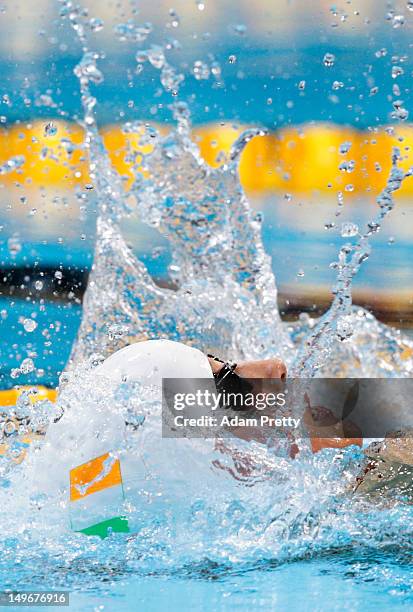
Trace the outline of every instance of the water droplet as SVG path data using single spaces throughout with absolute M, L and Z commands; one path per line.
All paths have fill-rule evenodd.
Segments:
M 122 23 L 115 26 L 114 31 L 116 36 L 120 42 L 131 41 L 135 42 L 140 43 L 144 42 L 153 29 L 152 23 L 147 22 L 141 25 L 136 25 L 131 18 L 126 23 Z
M 392 22 L 393 28 L 397 29 L 403 26 L 405 22 L 405 16 L 400 14 L 398 15 L 393 15 L 392 18 Z
M 334 54 L 330 53 L 326 53 L 324 56 L 323 61 L 324 66 L 328 67 L 332 67 L 335 63 L 336 58 Z
M 335 80 L 332 85 L 332 89 L 335 90 L 336 90 L 340 89 L 344 87 L 344 83 L 340 81 Z
M 46 124 L 44 130 L 44 135 L 47 136 L 54 136 L 57 132 L 58 131 L 57 126 L 52 122 L 50 122 Z
M 339 168 L 341 171 L 349 173 L 353 172 L 355 167 L 355 162 L 354 160 L 350 160 L 348 161 L 344 161 L 340 163 Z
M 135 58 L 138 63 L 145 63 L 148 59 L 148 54 L 146 50 L 138 50 L 136 54 Z
M 41 94 L 35 98 L 35 106 L 40 107 L 55 107 L 56 105 L 53 101 L 52 97 L 50 95 L 46 94 Z
M 391 114 L 391 117 L 398 120 L 403 121 L 407 120 L 409 114 L 408 110 L 403 107 L 403 101 L 399 100 L 393 102 L 393 106 L 394 110 Z
M 25 331 L 29 332 L 29 333 L 34 331 L 38 325 L 36 321 L 30 318 L 26 318 L 23 322 L 23 326 L 25 330 Z
M 114 324 L 108 327 L 108 336 L 110 340 L 115 341 L 119 340 L 120 339 L 124 336 L 128 334 L 129 330 L 127 326 L 119 324 Z
M 347 184 L 345 187 L 345 191 L 348 192 L 353 192 L 354 190 L 354 185 L 352 184 Z
M 20 239 L 16 234 L 8 239 L 7 244 L 11 257 L 15 257 L 22 249 L 22 245 L 21 244 Z
M 221 68 L 220 64 L 216 61 L 213 61 L 211 64 L 211 72 L 216 79 L 219 79 L 221 76 Z
M 24 164 L 25 160 L 24 156 L 18 155 L 20 156 L 14 156 L 12 157 L 3 164 L 0 167 L 0 175 L 6 174 L 13 171 L 18 169 L 19 168 Z
M 379 223 L 375 221 L 371 221 L 367 223 L 367 227 L 369 228 L 368 234 L 370 235 L 376 233 L 380 231 L 381 227 Z
M 147 58 L 153 67 L 160 69 L 165 65 L 165 57 L 164 52 L 162 47 L 158 45 L 152 45 L 147 51 Z
M 54 277 L 59 280 L 61 280 L 63 278 L 63 274 L 61 270 L 56 270 L 54 274 Z
M 229 29 L 234 33 L 241 36 L 245 35 L 247 29 L 246 25 L 242 24 L 232 24 Z
M 17 430 L 14 422 L 10 420 L 8 420 L 4 425 L 3 429 L 5 434 L 8 436 L 10 436 L 15 433 L 17 433 Z
M 43 281 L 39 280 L 36 280 L 34 284 L 35 289 L 38 291 L 40 291 L 43 287 Z
M 237 59 L 236 55 L 231 54 L 228 58 L 228 60 L 230 64 L 234 64 L 237 60 Z
M 99 54 L 92 52 L 86 52 L 79 63 L 74 70 L 74 74 L 82 81 L 91 82 L 95 84 L 99 84 L 103 82 L 103 75 L 101 71 L 96 67 L 96 62 L 99 58 Z M 90 96 L 90 103 L 95 99 Z
M 407 5 L 406 5 L 408 9 L 408 10 L 413 11 L 413 0 L 407 0 Z
M 297 273 L 297 277 L 304 277 L 305 273 L 303 269 L 299 269 Z
M 75 151 L 76 147 L 76 145 L 70 140 L 66 138 L 62 138 L 60 141 L 61 144 L 63 148 L 64 148 L 68 155 L 70 155 Z
M 22 361 L 22 362 L 20 366 L 20 372 L 24 374 L 27 374 L 34 371 L 35 367 L 33 360 L 31 358 L 27 358 Z
M 377 58 L 384 57 L 386 56 L 388 51 L 387 50 L 386 48 L 383 48 L 375 52 L 375 55 Z
M 340 154 L 344 155 L 344 154 L 348 153 L 352 145 L 352 142 L 348 141 L 346 141 L 339 146 L 339 150 Z
M 353 237 L 357 235 L 359 231 L 359 230 L 358 226 L 354 223 L 350 222 L 346 222 L 342 224 L 341 229 L 341 236 L 344 237 Z
M 306 82 L 305 80 L 301 80 L 298 85 L 299 90 L 304 90 L 306 86 Z
M 379 90 L 379 87 L 375 86 L 371 88 L 369 94 L 371 96 L 373 96 L 377 94 Z
M 168 26 L 166 27 L 171 27 L 175 28 L 179 27 L 180 23 L 180 19 L 178 15 L 174 9 L 172 8 L 169 10 L 169 14 L 172 19 L 170 23 L 166 25 Z
M 184 79 L 183 74 L 177 73 L 173 67 L 166 63 L 161 72 L 161 83 L 165 90 L 171 92 L 172 96 L 176 96 L 180 85 Z
M 393 66 L 392 69 L 392 78 L 395 79 L 399 76 L 404 74 L 404 71 L 402 67 L 398 66 Z
M 104 27 L 104 23 L 102 19 L 98 18 L 91 18 L 88 23 L 89 27 L 92 32 L 97 32 L 101 31 Z
M 196 4 L 199 11 L 204 11 L 205 7 L 205 3 L 201 0 L 196 0 Z
M 210 75 L 210 69 L 208 65 L 204 62 L 198 60 L 194 62 L 193 69 L 193 73 L 196 79 L 199 80 L 205 80 L 209 79 Z

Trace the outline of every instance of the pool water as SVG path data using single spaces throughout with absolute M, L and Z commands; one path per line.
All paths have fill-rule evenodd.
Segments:
M 412 561 L 411 554 L 398 554 L 389 550 L 365 549 L 356 545 L 352 548 L 337 549 L 318 558 L 282 563 L 270 560 L 259 562 L 258 567 L 226 564 L 222 567 L 206 562 L 195 567 L 175 568 L 168 572 L 150 575 L 140 575 L 131 568 L 125 567 L 121 570 L 115 567 L 115 563 L 94 560 L 87 568 L 83 577 L 80 563 L 78 569 L 67 567 L 67 581 L 62 570 L 57 578 L 43 573 L 42 588 L 66 589 L 70 591 L 70 611 L 92 611 L 101 610 L 114 611 L 144 610 L 149 612 L 167 609 L 175 611 L 252 610 L 335 611 L 353 610 L 362 611 L 411 609 L 413 604 Z M 39 589 L 39 575 L 36 581 L 24 580 L 18 584 L 21 589 Z M 2 579 L 1 588 L 6 586 Z
M 316 455 L 303 443 L 298 460 L 290 458 L 288 439 L 265 445 L 232 438 L 228 445 L 203 439 L 163 439 L 160 424 L 160 398 L 134 380 L 110 381 L 94 372 L 101 359 L 137 339 L 165 337 L 194 345 L 206 353 L 211 345 L 237 360 L 263 358 L 277 354 L 286 361 L 290 374 L 301 379 L 331 372 L 374 377 L 412 375 L 413 343 L 397 331 L 379 324 L 370 314 L 352 305 L 353 280 L 362 283 L 372 247 L 370 275 L 373 290 L 404 270 L 404 279 L 409 283 L 410 231 L 405 229 L 385 268 L 381 257 L 390 239 L 385 223 L 395 204 L 394 195 L 408 175 L 400 166 L 401 153 L 394 149 L 387 183 L 375 205 L 350 218 L 361 226 L 343 231 L 350 207 L 337 206 L 333 238 L 320 239 L 320 224 L 309 240 L 305 227 L 314 210 L 308 207 L 304 221 L 300 202 L 280 205 L 265 226 L 246 198 L 239 181 L 239 158 L 248 141 L 263 134 L 262 129 L 247 130 L 236 140 L 223 167 L 214 171 L 204 163 L 191 139 L 190 110 L 180 96 L 181 75 L 167 52 L 153 47 L 137 56 L 137 61 L 160 71 L 160 82 L 170 100 L 174 129 L 164 137 L 149 125 L 128 126 L 154 148 L 141 156 L 148 177 L 137 172 L 137 157 L 132 162 L 136 180 L 128 197 L 100 139 L 96 111 L 99 86 L 105 81 L 104 64 L 87 39 L 84 11 L 63 0 L 61 13 L 78 38 L 84 53 L 73 70 L 79 82 L 85 132 L 83 151 L 88 157 L 96 200 L 92 222 L 98 228 L 86 247 L 58 251 L 68 265 L 90 267 L 91 243 L 95 242 L 94 261 L 82 307 L 76 300 L 35 304 L 25 301 L 2 299 L 1 386 L 40 383 L 55 386 L 72 350 L 72 359 L 56 402 L 32 404 L 24 394 L 15 407 L 22 431 L 12 433 L 0 462 L 0 588 L 69 590 L 72 610 L 230 610 L 234 609 L 305 610 L 388 610 L 413 607 L 412 544 L 413 508 L 402 500 L 366 499 L 351 493 L 363 456 L 360 448 L 326 449 Z M 103 540 L 76 532 L 73 522 L 72 472 L 104 457 L 118 464 L 119 480 L 106 488 L 121 497 L 114 519 L 127 515 L 131 533 L 111 533 Z M 292 329 L 282 322 L 272 264 L 285 284 L 290 273 L 298 285 L 302 279 L 336 287 L 332 306 L 318 322 L 305 317 Z M 130 206 L 169 245 L 169 274 L 177 289 L 158 286 L 127 244 Z M 103 488 L 85 494 L 90 484 L 77 493 L 84 521 L 111 509 Z M 33 423 L 47 433 L 23 453 L 18 434 Z M 12 239 L 11 257 L 27 257 L 31 247 L 18 249 Z M 129 411 L 142 419 L 135 429 L 126 424 Z M 405 209 L 396 223 L 404 229 L 412 210 Z M 121 462 L 129 467 L 130 483 L 120 475 Z M 93 482 L 102 482 L 107 476 L 102 465 Z M 389 282 L 390 291 L 402 293 L 396 282 Z M 53 263 L 53 252 L 43 249 L 43 256 Z M 272 223 L 278 237 L 268 239 Z
M 81 314 L 81 306 L 74 303 L 68 303 L 50 302 L 42 307 L 38 303 L 17 299 L 0 298 L 1 323 L 0 352 L 0 389 L 6 389 L 18 384 L 40 384 L 55 388 L 58 383 L 58 377 L 67 362 L 80 320 Z M 32 358 L 35 365 L 32 371 L 13 377 L 12 370 L 17 370 L 25 358 Z M 24 320 L 33 320 L 37 325 L 33 331 L 25 331 Z
M 155 577 L 123 581 L 110 586 L 111 603 L 106 603 L 99 592 L 73 594 L 71 600 L 73 609 L 92 610 L 103 604 L 105 610 L 122 610 L 141 609 L 149 612 L 163 609 L 178 610 L 248 610 L 252 609 L 306 611 L 339 611 L 349 610 L 364 611 L 410 609 L 413 604 L 413 595 L 411 579 L 411 566 L 407 563 L 397 569 L 397 560 L 385 557 L 378 558 L 377 553 L 342 554 L 338 552 L 329 559 L 302 561 L 272 567 L 271 562 L 266 569 L 245 571 L 234 569 L 221 575 L 202 576 L 191 579 L 183 577 Z

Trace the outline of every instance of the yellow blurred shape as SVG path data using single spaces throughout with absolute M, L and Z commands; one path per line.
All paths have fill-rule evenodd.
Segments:
M 274 134 L 254 137 L 246 146 L 241 156 L 240 165 L 240 179 L 244 188 L 251 191 L 271 189 L 280 186 L 281 182 L 275 171 L 275 161 L 277 157 L 276 139 Z M 198 127 L 193 130 L 194 139 L 200 150 L 201 157 L 212 167 L 217 168 L 227 162 L 230 149 L 235 141 L 248 126 L 241 126 L 221 123 Z
M 33 404 L 39 401 L 47 399 L 53 402 L 56 401 L 57 395 L 57 390 L 48 388 L 43 386 L 21 386 L 21 387 L 4 390 L 0 390 L 0 407 L 4 407 L 15 406 L 19 397 L 20 397 L 23 392 L 29 389 L 35 389 L 35 392 L 28 397 Z
M 413 356 L 413 351 L 410 347 L 406 346 L 401 354 L 400 353 L 400 358 L 403 360 L 411 359 Z
M 357 168 L 357 157 L 359 149 L 359 135 L 357 131 L 328 124 L 308 125 L 295 128 L 285 128 L 265 136 L 256 137 L 249 142 L 242 155 L 240 165 L 240 177 L 243 188 L 253 191 L 282 190 L 306 193 L 316 191 L 324 192 L 342 190 L 348 185 L 349 193 L 356 192 L 361 187 L 360 172 Z M 195 139 L 199 146 L 202 156 L 208 164 L 214 167 L 221 165 L 235 140 L 244 128 L 235 128 L 231 126 L 214 124 L 194 129 Z M 350 174 L 339 169 L 341 163 L 355 160 L 355 168 Z M 345 143 L 351 143 L 348 153 L 341 154 L 340 147 Z
M 362 169 L 364 186 L 366 191 L 370 191 L 376 195 L 384 188 L 387 182 L 391 166 L 392 153 L 394 146 L 400 150 L 401 160 L 398 166 L 406 171 L 413 165 L 413 127 L 409 124 L 395 127 L 390 126 L 377 128 L 376 130 L 366 133 L 360 135 L 361 144 L 360 149 L 360 160 Z M 404 196 L 413 194 L 413 178 L 409 177 L 404 182 L 401 188 L 397 193 L 398 196 Z
M 413 128 L 410 124 L 393 127 L 382 127 L 365 132 L 325 123 L 318 123 L 280 129 L 265 136 L 253 138 L 245 148 L 240 161 L 240 176 L 243 187 L 250 191 L 263 191 L 288 192 L 301 194 L 346 192 L 347 197 L 379 193 L 385 185 L 389 174 L 393 146 L 398 146 L 402 156 L 400 166 L 406 170 L 413 164 Z M 75 185 L 89 182 L 88 165 L 84 153 L 79 147 L 83 141 L 83 129 L 78 125 L 56 120 L 44 120 L 25 125 L 16 124 L 0 131 L 0 165 L 16 155 L 23 155 L 26 161 L 22 167 L 1 177 L 6 184 L 20 183 L 26 186 L 55 186 L 71 188 Z M 102 128 L 102 138 L 113 166 L 124 179 L 125 189 L 129 189 L 134 179 L 134 172 L 139 169 L 143 155 L 150 153 L 153 148 L 152 143 L 142 139 L 144 127 L 128 132 L 121 125 L 114 124 Z M 192 133 L 204 160 L 214 168 L 226 162 L 231 146 L 246 127 L 227 123 L 197 126 Z M 413 177 L 404 182 L 400 195 L 411 195 L 413 191 Z M 156 126 L 162 135 L 169 130 L 170 126 Z M 345 165 L 354 162 L 354 169 L 348 173 Z
M 102 128 L 102 140 L 107 150 L 112 164 L 121 177 L 125 177 L 125 189 L 130 188 L 134 179 L 134 170 L 139 170 L 142 160 L 142 155 L 147 155 L 153 151 L 154 144 L 141 142 L 145 133 L 145 126 L 139 127 L 136 131 L 126 132 L 120 125 L 114 124 Z M 156 130 L 162 134 L 168 131 L 168 128 L 156 126 Z
M 3 176 L 3 180 L 13 184 L 17 182 L 26 186 L 34 185 L 41 186 L 60 185 L 70 187 L 79 182 L 88 182 L 88 165 L 85 161 L 83 152 L 78 147 L 83 141 L 83 132 L 80 126 L 70 123 L 56 120 L 50 121 L 45 120 L 24 125 L 16 124 L 2 131 L 0 137 L 0 163 L 4 163 L 13 156 L 20 155 L 24 156 L 25 162 L 21 168 Z
M 240 164 L 240 179 L 243 186 L 246 190 L 251 191 L 283 190 L 283 178 L 277 170 L 280 166 L 279 159 L 279 142 L 275 134 L 268 134 L 264 136 L 258 136 L 252 139 L 247 145 L 241 157 Z
M 194 128 L 193 133 L 193 138 L 200 150 L 201 157 L 212 167 L 216 168 L 224 164 L 226 161 L 232 145 L 245 128 L 227 124 L 212 124 Z
M 299 127 L 281 129 L 277 136 L 279 143 L 277 150 L 278 155 L 277 170 L 287 190 L 298 193 L 321 192 L 330 192 L 334 193 L 340 190 L 346 190 L 353 194 L 358 191 L 360 186 L 359 173 L 357 169 L 358 135 L 357 131 L 328 124 L 308 125 Z M 355 161 L 355 169 L 350 173 L 340 170 L 340 164 Z M 341 153 L 343 145 L 346 149 L 351 144 L 348 153 Z
M 57 397 L 57 389 L 52 389 L 42 386 L 23 386 L 7 390 L 0 390 L 0 409 L 15 406 L 22 393 L 28 390 L 33 390 L 33 393 L 29 394 L 29 399 L 32 404 L 45 399 L 55 402 Z M 20 442 L 27 445 L 31 444 L 32 440 L 42 437 L 34 433 L 30 433 L 20 438 Z M 6 443 L 0 443 L 0 456 L 6 454 L 9 449 L 9 445 Z M 16 464 L 21 463 L 26 455 L 26 451 L 23 450 L 18 457 L 12 459 Z M 16 428 L 18 425 L 16 421 Z

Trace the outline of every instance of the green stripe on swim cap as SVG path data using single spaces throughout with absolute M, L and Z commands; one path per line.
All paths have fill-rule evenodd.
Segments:
M 86 462 L 70 470 L 70 495 L 69 512 L 71 528 L 73 531 L 87 535 L 95 535 L 104 538 L 113 533 L 126 533 L 130 531 L 127 519 L 124 515 L 124 505 L 125 499 L 119 458 L 110 451 Z
M 112 533 L 130 533 L 127 517 L 115 517 L 110 519 L 96 524 L 83 529 L 79 530 L 79 532 L 89 536 L 98 536 L 103 539 Z

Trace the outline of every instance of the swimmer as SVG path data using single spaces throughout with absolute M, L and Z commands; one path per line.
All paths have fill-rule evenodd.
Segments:
M 162 386 L 162 378 L 214 378 L 217 389 L 229 393 L 244 393 L 252 389 L 249 381 L 256 379 L 264 379 L 284 381 L 288 375 L 285 363 L 277 357 L 255 361 L 230 362 L 180 343 L 161 339 L 134 343 L 118 351 L 106 359 L 96 370 L 96 374 L 101 374 L 119 383 L 122 380 L 135 381 Z M 333 429 L 329 438 L 323 439 L 319 437 L 311 443 L 313 452 L 317 452 L 326 447 L 335 447 L 340 448 L 361 443 L 356 435 L 351 437 L 337 436 L 337 430 Z M 247 441 L 267 442 L 268 434 L 262 428 L 241 427 L 231 430 L 235 436 Z M 289 455 L 293 458 L 298 455 L 299 449 L 293 437 L 289 436 L 291 444 Z
M 229 393 L 244 393 L 252 389 L 249 380 L 262 379 L 284 381 L 288 375 L 285 363 L 279 358 L 234 362 L 226 361 L 210 354 L 205 354 L 197 349 L 184 344 L 164 339 L 135 342 L 114 353 L 95 369 L 95 373 L 106 377 L 119 385 L 122 381 L 139 382 L 162 387 L 162 378 L 214 378 L 217 390 Z M 261 429 L 239 427 L 231 430 L 235 436 L 248 441 L 254 440 L 265 444 L 269 435 Z M 313 444 L 314 453 L 327 446 L 343 447 L 355 442 L 351 439 L 318 439 Z M 45 431 L 29 430 L 29 422 L 24 429 L 33 436 L 44 435 Z M 299 450 L 293 439 L 290 454 L 293 458 L 298 454 Z M 15 426 L 22 426 L 17 421 Z
M 116 384 L 126 380 L 145 383 L 161 387 L 163 378 L 214 378 L 217 389 L 229 392 L 243 392 L 250 389 L 250 379 L 269 379 L 282 381 L 286 379 L 287 369 L 282 360 L 276 357 L 269 359 L 236 362 L 227 362 L 221 359 L 180 343 L 162 339 L 145 341 L 132 344 L 114 353 L 95 369 L 95 373 L 111 380 Z M 330 429 L 323 427 L 326 437 L 322 437 L 316 432 L 318 424 L 313 421 L 314 412 L 320 412 L 320 407 L 311 405 L 307 396 L 307 411 L 304 418 L 309 434 L 312 451 L 316 453 L 325 448 L 342 448 L 352 445 L 362 446 L 363 442 L 356 428 L 349 431 L 349 438 L 339 433 L 336 423 Z M 247 441 L 267 443 L 269 433 L 262 428 L 244 427 L 230 428 L 234 436 Z M 371 468 L 377 464 L 376 460 L 367 461 L 364 471 L 368 466 L 366 475 L 362 475 L 356 489 L 364 491 L 376 472 Z M 300 450 L 294 438 L 290 437 L 290 458 L 298 457 Z M 387 451 L 379 450 L 380 456 L 388 458 L 391 444 L 386 445 Z M 43 436 L 47 431 L 30 431 L 31 437 Z M 126 423 L 118 421 L 114 430 L 121 432 Z M 99 422 L 94 423 L 92 418 L 88 426 L 99 428 Z M 329 413 L 328 409 L 323 409 L 323 415 Z M 381 473 L 376 480 L 382 480 Z M 91 453 L 99 454 L 97 449 Z M 66 425 L 62 423 L 63 432 Z M 63 415 L 62 422 L 66 420 Z
M 71 529 L 89 535 L 106 536 L 108 525 L 113 532 L 136 532 L 139 528 L 139 515 L 125 514 L 124 503 L 126 498 L 137 499 L 143 487 L 151 493 L 147 499 L 158 500 L 158 479 L 147 476 L 162 474 L 162 483 L 174 482 L 182 474 L 186 474 L 189 460 L 193 465 L 192 473 L 204 484 L 210 479 L 210 486 L 214 486 L 216 470 L 221 470 L 241 482 L 250 482 L 257 469 L 265 472 L 266 466 L 256 459 L 256 447 L 252 444 L 237 445 L 236 439 L 266 443 L 271 432 L 264 433 L 259 429 L 247 433 L 242 427 L 235 429 L 233 441 L 183 438 L 179 448 L 174 439 L 163 437 L 159 407 L 156 402 L 136 428 L 129 426 L 125 413 L 109 402 L 99 402 L 93 407 L 93 400 L 86 410 L 68 410 L 45 431 L 49 452 L 36 455 L 35 471 L 38 490 L 43 494 L 58 490 L 69 496 L 68 507 Z M 213 379 L 218 388 L 242 389 L 254 379 L 265 378 L 281 381 L 287 377 L 286 365 L 278 358 L 230 363 L 183 344 L 166 340 L 151 340 L 132 344 L 111 355 L 93 370 L 93 379 L 100 377 L 104 388 L 137 382 L 155 389 L 161 399 L 162 378 Z M 342 439 L 333 428 L 330 438 L 316 440 L 317 444 L 312 450 L 317 453 L 324 446 L 341 448 L 355 443 L 356 438 Z M 300 450 L 295 440 L 290 438 L 290 457 L 299 460 Z M 62 393 L 64 405 L 70 405 L 70 388 L 65 388 Z M 153 501 L 149 506 L 143 505 L 140 512 L 154 512 Z M 127 452 L 128 445 L 136 435 L 132 446 L 137 452 Z M 366 488 L 367 482 L 359 484 L 360 493 Z

